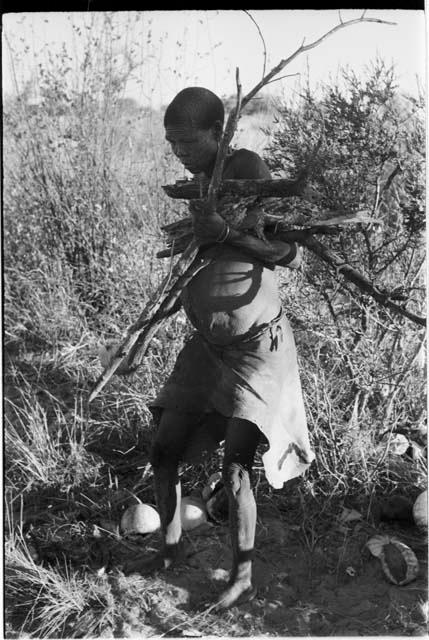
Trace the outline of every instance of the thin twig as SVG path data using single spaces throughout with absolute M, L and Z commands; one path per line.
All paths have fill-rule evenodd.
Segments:
M 300 72 L 297 72 L 297 73 L 285 75 L 278 78 L 276 78 L 267 82 L 266 85 L 279 81 L 286 78 L 295 76 L 299 76 L 301 75 Z
M 266 44 L 261 30 L 258 24 L 249 11 L 244 9 L 243 11 L 246 13 L 255 25 L 262 41 L 264 51 L 263 55 L 264 55 L 263 69 L 262 74 L 262 78 L 264 78 L 266 69 L 267 53 Z
M 237 96 L 235 109 L 230 113 L 219 147 L 214 168 L 207 195 L 207 201 L 209 208 L 214 208 L 216 203 L 217 195 L 219 188 L 221 182 L 224 164 L 228 149 L 236 128 L 242 105 L 241 97 L 242 95 L 242 91 L 239 74 L 239 69 L 236 67 L 236 74 Z
M 380 191 L 380 176 L 377 176 L 376 183 L 376 189 L 374 201 L 372 209 L 372 216 L 375 216 L 379 205 Z

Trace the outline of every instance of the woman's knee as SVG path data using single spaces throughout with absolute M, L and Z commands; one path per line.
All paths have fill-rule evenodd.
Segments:
M 180 461 L 182 454 L 187 442 L 190 421 L 189 416 L 171 411 L 167 410 L 163 410 L 159 417 L 159 421 L 157 431 L 153 441 L 150 456 L 150 463 L 155 468 L 176 465 Z
M 155 440 L 152 445 L 151 451 L 149 457 L 150 463 L 155 470 L 162 467 L 166 467 L 178 464 L 179 460 L 177 454 L 171 446 L 167 445 L 160 441 Z

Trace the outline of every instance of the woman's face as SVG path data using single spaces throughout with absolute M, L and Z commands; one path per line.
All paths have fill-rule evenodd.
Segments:
M 218 139 L 219 141 L 218 128 L 216 125 L 206 130 L 187 125 L 177 125 L 166 126 L 166 140 L 171 144 L 172 150 L 175 155 L 188 171 L 194 174 L 203 172 L 209 175 L 213 168 L 218 149 Z

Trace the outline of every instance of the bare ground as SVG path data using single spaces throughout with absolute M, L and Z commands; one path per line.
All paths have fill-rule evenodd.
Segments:
M 272 636 L 421 635 L 426 634 L 421 604 L 427 600 L 427 566 L 425 541 L 413 531 L 389 529 L 392 534 L 412 544 L 420 562 L 420 574 L 414 582 L 402 587 L 391 584 L 386 580 L 379 561 L 365 549 L 365 544 L 373 529 L 360 522 L 350 527 L 337 526 L 329 530 L 309 549 L 308 540 L 299 527 L 288 527 L 286 523 L 266 509 L 258 524 L 255 555 L 254 572 L 258 593 L 254 601 L 221 614 L 204 612 L 226 581 L 231 560 L 228 529 L 224 526 L 205 526 L 187 535 L 187 562 L 173 570 L 160 572 L 156 578 L 159 583 L 159 597 L 153 599 L 151 610 L 146 616 L 127 623 L 127 632 L 148 635 L 268 635 Z M 135 574 L 122 580 L 129 581 L 137 579 Z
M 393 535 L 411 546 L 419 559 L 420 569 L 417 579 L 405 586 L 397 586 L 388 582 L 382 570 L 380 562 L 367 551 L 364 544 L 376 529 L 362 520 L 345 525 L 335 521 L 318 529 L 316 521 L 314 526 L 288 525 L 286 516 L 267 503 L 260 508 L 255 549 L 254 575 L 258 593 L 253 601 L 222 613 L 210 612 L 209 607 L 226 582 L 231 561 L 228 526 L 206 524 L 185 535 L 186 561 L 172 569 L 162 571 L 151 577 L 143 577 L 138 574 L 124 576 L 121 569 L 124 562 L 142 554 L 152 554 L 159 545 L 159 534 L 127 540 L 103 534 L 93 538 L 90 547 L 73 546 L 65 533 L 63 543 L 38 552 L 45 562 L 67 552 L 74 564 L 89 558 L 88 571 L 98 573 L 99 579 L 108 581 L 114 596 L 121 596 L 121 610 L 114 627 L 97 628 L 96 614 L 89 612 L 65 631 L 63 637 L 139 637 L 170 636 L 178 637 L 213 636 L 309 636 L 426 635 L 423 603 L 427 601 L 427 574 L 426 537 L 416 527 L 381 523 L 376 531 Z M 7 637 L 18 637 L 11 632 Z

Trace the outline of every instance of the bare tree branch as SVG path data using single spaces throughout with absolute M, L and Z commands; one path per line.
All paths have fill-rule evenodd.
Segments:
M 255 25 L 262 41 L 264 52 L 263 51 L 264 60 L 263 65 L 262 78 L 264 78 L 266 69 L 267 53 L 266 44 L 261 30 L 258 24 L 249 11 L 244 9 L 243 11 L 246 13 Z
M 222 177 L 223 169 L 225 160 L 230 143 L 235 132 L 242 105 L 242 89 L 239 74 L 239 69 L 236 67 L 236 74 L 237 96 L 235 109 L 229 115 L 225 129 L 220 143 L 212 176 L 207 195 L 207 201 L 209 208 L 214 208 L 216 204 L 216 200 Z
M 366 277 L 357 271 L 338 256 L 334 252 L 323 245 L 316 239 L 312 236 L 302 241 L 303 244 L 331 267 L 335 269 L 336 273 L 342 275 L 356 286 L 362 291 L 372 297 L 380 304 L 411 320 L 421 326 L 426 326 L 426 318 L 417 315 L 407 309 L 403 306 L 397 304 L 389 298 L 389 293 L 381 291 L 374 286 Z
M 382 19 L 361 17 L 359 18 L 353 19 L 340 23 L 324 34 L 321 37 L 305 46 L 304 44 L 304 40 L 300 47 L 287 58 L 281 61 L 277 66 L 273 67 L 269 73 L 242 99 L 242 108 L 246 105 L 262 87 L 274 77 L 296 58 L 303 53 L 316 47 L 333 34 L 342 29 L 349 26 L 365 22 L 369 22 L 390 25 L 395 25 L 398 23 L 381 20 Z

